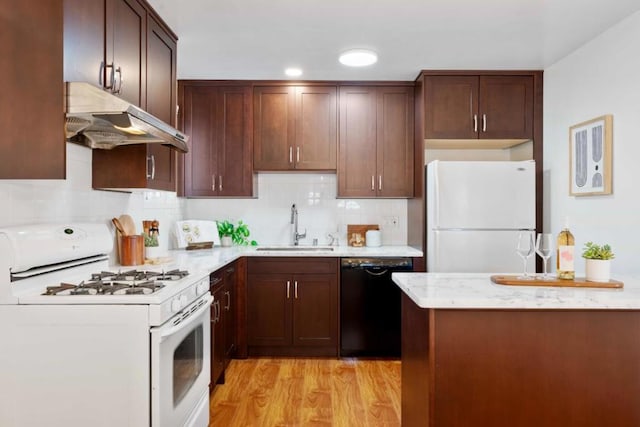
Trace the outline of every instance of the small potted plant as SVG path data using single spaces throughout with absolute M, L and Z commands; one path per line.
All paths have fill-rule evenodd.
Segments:
M 587 242 L 584 247 L 582 256 L 586 261 L 586 281 L 603 282 L 608 282 L 610 279 L 610 267 L 611 261 L 615 256 L 608 244 L 602 245 L 595 244 L 592 242 Z
M 158 236 L 154 234 L 149 234 L 143 233 L 145 249 L 145 259 L 151 259 L 160 258 L 161 252 L 159 246 Z
M 227 220 L 217 222 L 218 231 L 221 239 L 221 245 L 224 247 L 232 246 L 232 244 L 241 245 L 250 245 L 254 246 L 257 245 L 257 241 L 248 239 L 250 232 L 247 225 L 243 221 L 239 221 L 237 226 Z

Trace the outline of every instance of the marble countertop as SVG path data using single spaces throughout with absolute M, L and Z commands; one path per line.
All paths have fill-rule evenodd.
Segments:
M 274 250 L 257 250 L 261 247 L 234 246 L 229 248 L 219 247 L 209 249 L 188 251 L 183 249 L 167 251 L 166 256 L 169 261 L 165 264 L 167 269 L 176 268 L 184 269 L 194 273 L 213 272 L 243 256 L 256 257 L 340 257 L 418 257 L 422 256 L 422 252 L 412 247 L 403 246 L 360 247 L 334 246 L 332 251 L 321 248 L 317 250 L 309 250 L 310 246 L 301 246 L 299 250 L 278 250 L 284 247 L 268 246 Z M 160 269 L 163 265 L 157 265 Z
M 611 309 L 640 309 L 640 276 L 616 276 L 615 279 L 622 281 L 625 286 L 621 289 L 556 287 L 522 286 L 508 286 L 494 284 L 490 279 L 491 274 L 463 273 L 392 273 L 393 281 L 420 307 L 442 309 Z

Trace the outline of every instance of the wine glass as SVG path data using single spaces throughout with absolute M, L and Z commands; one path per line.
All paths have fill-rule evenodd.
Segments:
M 516 251 L 519 256 L 523 259 L 524 271 L 523 275 L 517 277 L 517 279 L 524 280 L 533 280 L 533 277 L 527 273 L 527 261 L 530 256 L 534 253 L 535 247 L 534 236 L 534 232 L 526 230 L 521 230 L 518 235 L 518 239 Z
M 549 258 L 550 258 L 554 248 L 554 242 L 552 234 L 548 233 L 538 233 L 536 241 L 536 252 L 543 260 L 543 273 L 542 280 L 553 280 L 547 273 L 547 263 Z

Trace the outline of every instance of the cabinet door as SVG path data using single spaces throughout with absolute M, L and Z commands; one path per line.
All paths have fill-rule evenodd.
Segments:
M 479 137 L 485 139 L 533 139 L 533 76 L 480 76 L 480 120 L 481 120 Z
M 235 263 L 225 269 L 224 276 L 224 289 L 223 312 L 225 328 L 225 369 L 234 356 L 236 351 L 236 310 L 235 306 L 236 302 L 236 298 L 235 291 L 237 279 L 237 271 L 236 271 Z
M 218 164 L 216 170 L 218 175 L 217 182 L 217 196 L 242 196 L 251 197 L 253 192 L 252 143 L 252 120 L 251 113 L 252 95 L 250 86 L 239 86 L 227 87 L 223 86 L 218 89 L 216 128 L 216 139 Z
M 478 76 L 426 76 L 424 81 L 425 101 L 424 105 L 425 111 L 425 139 L 474 139 L 478 137 L 478 133 L 480 117 L 478 115 L 478 93 L 479 81 Z
M 176 42 L 150 14 L 148 21 L 147 44 L 146 91 L 147 111 L 158 118 L 169 124 L 175 126 L 176 90 Z M 153 168 L 152 178 L 149 178 L 147 188 L 176 191 L 176 167 L 177 155 L 175 151 L 168 147 L 160 144 L 150 144 L 147 148 L 149 158 Z
M 64 81 L 84 81 L 103 88 L 105 73 L 104 62 L 105 35 L 104 31 L 105 21 L 105 0 L 64 0 Z
M 145 78 L 146 62 L 146 8 L 136 0 L 106 0 L 106 57 L 107 67 L 113 66 L 107 69 L 107 87 L 112 85 L 111 90 L 120 97 L 144 109 L 146 108 L 145 90 L 146 84 Z M 109 78 L 112 72 L 114 79 Z
M 213 285 L 212 292 L 213 299 L 211 311 L 211 372 L 211 386 L 224 379 L 223 373 L 225 368 L 225 326 L 224 306 L 226 299 L 224 293 L 225 291 L 223 283 L 222 285 Z
M 4 130 L 0 144 L 0 179 L 64 179 L 66 147 L 64 135 L 63 40 L 63 0 L 42 1 L 25 0 L 1 2 L 2 30 L 0 34 L 0 77 L 0 126 Z
M 295 87 L 276 86 L 274 87 L 254 87 L 254 157 L 253 164 L 255 170 L 288 170 L 294 167 L 295 109 Z
M 297 346 L 321 346 L 325 347 L 337 345 L 338 325 L 337 321 L 338 305 L 337 291 L 338 287 L 336 274 L 303 274 L 293 276 L 293 330 L 292 345 Z
M 194 197 L 213 196 L 217 195 L 217 180 L 218 150 L 215 143 L 216 131 L 217 103 L 217 95 L 218 91 L 216 87 L 204 87 L 183 85 L 182 90 L 183 131 L 190 136 L 189 143 L 189 151 L 184 155 L 184 195 Z
M 248 279 L 247 300 L 247 314 L 248 346 L 286 346 L 291 344 L 291 301 L 293 290 L 293 285 L 290 274 L 261 274 L 259 275 L 249 275 Z
M 414 111 L 413 88 L 407 87 L 378 87 L 377 113 L 377 197 L 411 197 L 413 193 L 413 117 Z
M 296 125 L 294 162 L 296 169 L 307 170 L 336 170 L 337 140 L 337 99 L 335 86 L 309 86 L 309 87 L 296 87 Z
M 376 99 L 377 93 L 375 87 L 355 86 L 342 86 L 340 90 L 340 107 L 338 179 L 338 196 L 343 197 L 374 197 L 376 193 Z

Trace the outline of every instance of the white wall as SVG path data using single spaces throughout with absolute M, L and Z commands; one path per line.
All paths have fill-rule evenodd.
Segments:
M 407 241 L 406 233 L 407 205 L 406 199 L 336 199 L 336 174 L 286 173 L 262 173 L 258 175 L 259 199 L 192 199 L 187 202 L 186 219 L 219 220 L 229 219 L 235 222 L 242 220 L 249 225 L 253 237 L 260 245 L 292 244 L 292 227 L 290 223 L 291 205 L 296 203 L 299 214 L 299 232 L 307 231 L 307 238 L 300 241 L 302 245 L 312 245 L 313 238 L 317 238 L 319 245 L 327 244 L 327 232 L 338 232 L 340 237 L 340 245 L 346 245 L 346 224 L 379 224 L 382 232 L 383 245 L 405 245 Z M 390 217 L 396 217 L 400 221 L 395 226 L 388 224 Z
M 157 219 L 160 223 L 160 245 L 165 248 L 170 247 L 169 230 L 175 221 L 182 218 L 185 201 L 176 198 L 175 193 L 149 191 L 151 192 L 126 193 L 91 190 L 91 149 L 75 144 L 67 143 L 67 180 L 0 180 L 0 227 L 27 224 L 49 222 L 105 222 L 112 230 L 111 218 L 127 213 L 133 217 L 140 233 L 142 229 L 142 219 Z
M 616 255 L 612 268 L 612 276 L 623 273 L 640 273 L 640 265 L 640 49 L 640 12 L 637 12 L 563 59 L 546 69 L 544 75 L 544 119 L 545 225 L 546 231 L 557 233 L 563 225 L 565 216 L 569 216 L 571 229 L 576 239 L 576 248 L 581 250 L 585 242 L 610 243 Z M 570 126 L 605 114 L 613 114 L 613 194 L 608 196 L 570 197 L 568 187 L 568 131 Z M 576 264 L 577 275 L 584 276 L 584 259 L 578 258 Z

